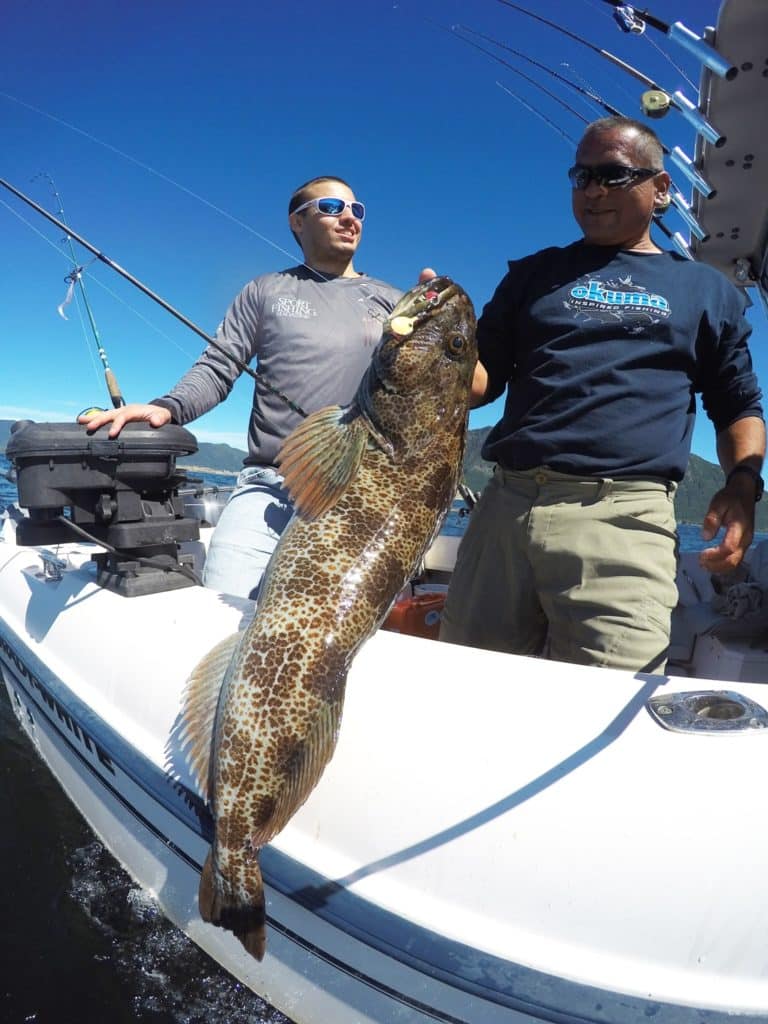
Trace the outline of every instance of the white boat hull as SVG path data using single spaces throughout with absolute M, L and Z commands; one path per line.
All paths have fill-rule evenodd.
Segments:
M 0 666 L 20 722 L 90 826 L 141 886 L 153 894 L 169 918 L 236 977 L 300 1024 L 442 1020 L 472 1024 L 534 1020 L 636 1021 L 645 1014 L 671 1021 L 768 1016 L 768 892 L 764 883 L 768 835 L 759 815 L 768 756 L 768 732 L 757 727 L 726 735 L 674 733 L 662 727 L 645 709 L 651 695 L 685 689 L 677 679 L 642 677 L 482 652 L 381 631 L 364 647 L 350 674 L 340 741 L 334 758 L 308 802 L 261 856 L 267 883 L 268 953 L 260 965 L 227 933 L 199 920 L 196 889 L 211 830 L 206 810 L 191 794 L 172 739 L 185 678 L 201 656 L 248 615 L 249 604 L 198 588 L 128 599 L 96 587 L 85 548 L 71 547 L 62 580 L 45 581 L 39 551 L 0 543 Z M 738 683 L 740 694 L 767 704 L 762 685 Z

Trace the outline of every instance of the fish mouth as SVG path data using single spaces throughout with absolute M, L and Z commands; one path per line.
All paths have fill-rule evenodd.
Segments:
M 458 294 L 460 289 L 449 277 L 440 276 L 425 282 L 413 289 L 400 299 L 385 324 L 385 330 L 397 335 L 410 334 L 418 326 L 435 314 L 449 299 Z

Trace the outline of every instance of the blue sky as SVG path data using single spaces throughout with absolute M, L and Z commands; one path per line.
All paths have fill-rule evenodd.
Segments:
M 328 0 L 322 7 L 304 0 L 265 4 L 242 0 L 109 3 L 87 0 L 68 6 L 48 0 L 4 0 L 0 14 L 0 114 L 4 131 L 0 175 L 55 213 L 45 172 L 56 182 L 70 226 L 208 332 L 213 332 L 235 294 L 250 277 L 294 263 L 299 254 L 286 225 L 286 200 L 296 185 L 317 174 L 338 174 L 350 181 L 369 209 L 356 267 L 407 289 L 427 264 L 461 282 L 480 311 L 506 269 L 506 259 L 577 238 L 565 173 L 574 151 L 562 135 L 497 84 L 513 91 L 576 139 L 583 122 L 524 80 L 445 31 L 459 22 L 495 37 L 566 75 L 577 75 L 614 106 L 637 117 L 642 86 L 598 56 L 493 0 Z M 59 231 L 1 188 L 0 418 L 72 419 L 84 406 L 109 404 L 94 346 L 73 302 L 66 322 L 57 315 L 70 265 Z M 91 306 L 111 364 L 128 401 L 146 401 L 168 390 L 198 355 L 202 342 L 108 268 L 80 249 Z M 649 29 L 645 37 L 626 36 L 615 26 L 609 6 L 599 0 L 537 0 L 529 6 L 637 66 L 670 90 L 680 88 L 693 99 L 699 69 L 685 53 Z M 243 376 L 228 401 L 192 425 L 199 439 L 244 446 L 252 386 Z M 680 20 L 697 32 L 716 21 L 716 0 L 654 0 L 650 10 L 665 21 Z M 602 114 L 570 90 L 508 54 L 508 59 L 590 120 Z M 677 114 L 652 123 L 666 144 L 693 153 L 693 133 Z M 755 309 L 753 351 L 759 374 L 766 377 L 766 319 Z M 713 431 L 702 415 L 693 450 L 714 461 Z M 496 421 L 499 404 L 472 413 L 471 427 Z M 673 213 L 668 226 L 686 231 Z

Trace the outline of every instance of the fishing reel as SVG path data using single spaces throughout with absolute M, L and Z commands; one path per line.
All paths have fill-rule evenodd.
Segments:
M 661 90 L 655 89 L 651 89 L 642 93 L 641 98 L 641 105 L 643 113 L 648 117 L 652 119 L 661 119 L 668 113 L 671 108 L 671 98 L 668 94 Z

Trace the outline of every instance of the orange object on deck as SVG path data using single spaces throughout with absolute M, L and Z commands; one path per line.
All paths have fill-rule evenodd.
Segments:
M 382 626 L 386 630 L 438 640 L 441 616 L 446 596 L 444 592 L 428 592 L 405 597 L 396 602 Z

